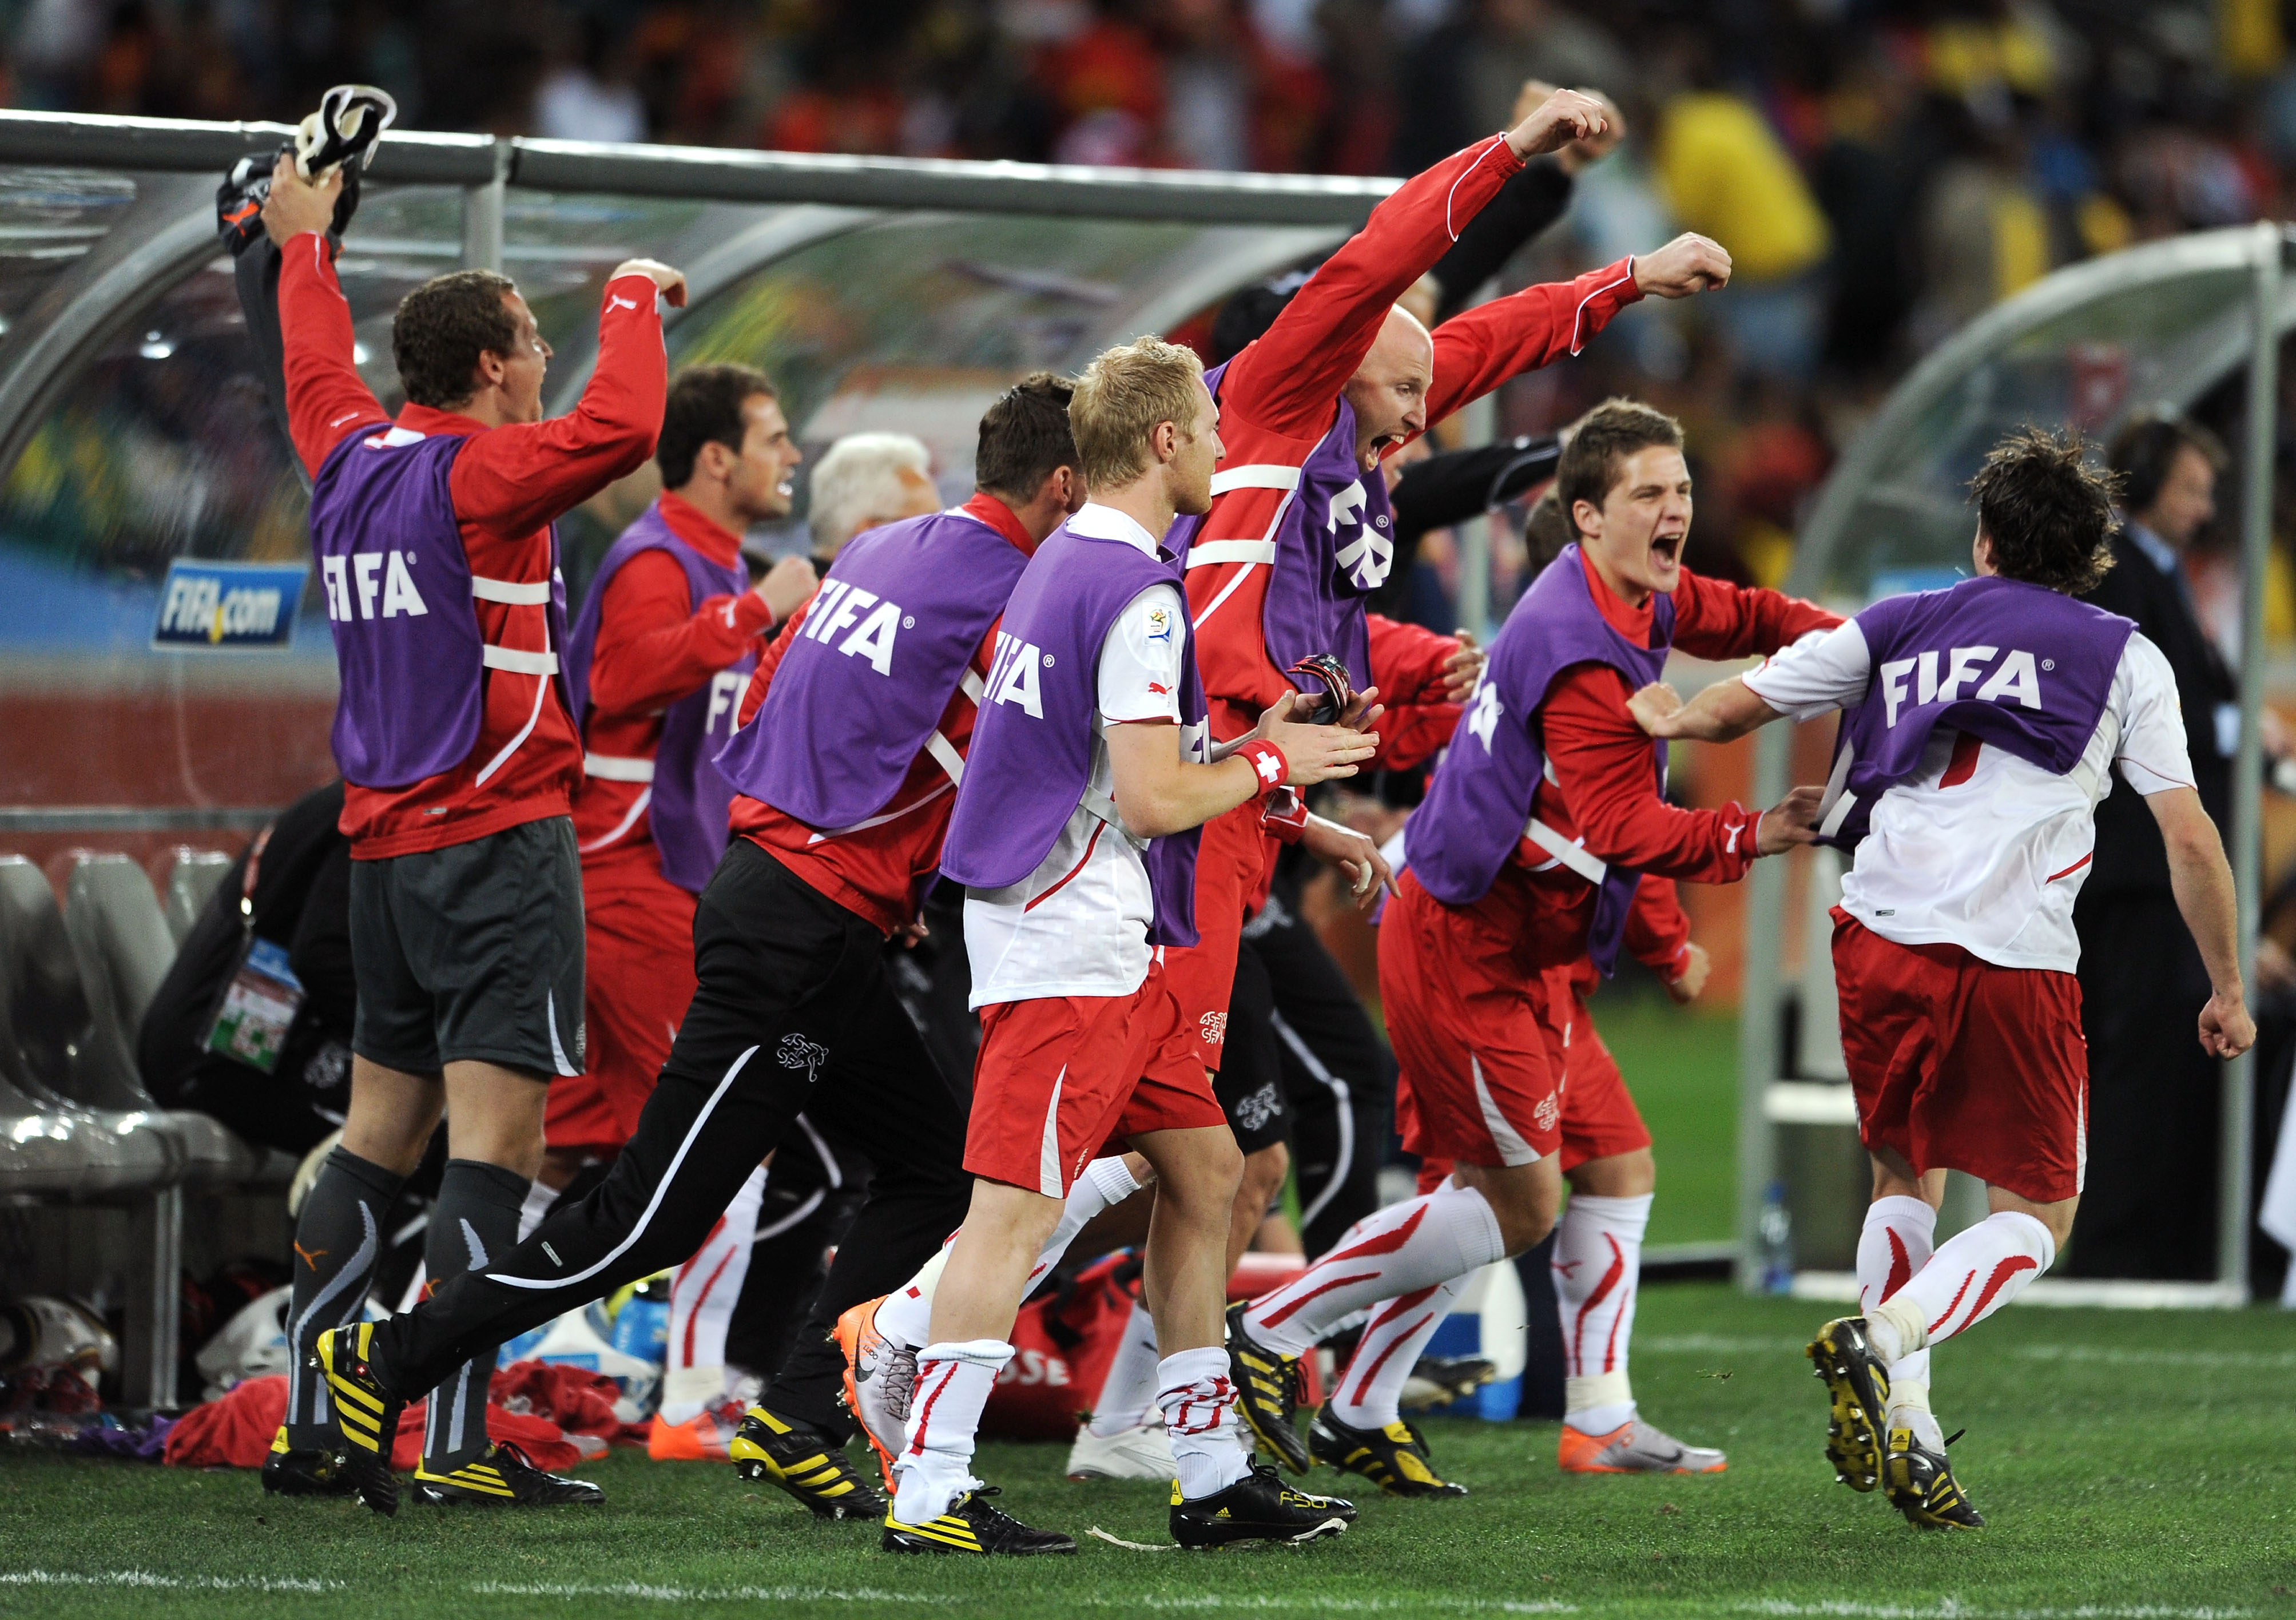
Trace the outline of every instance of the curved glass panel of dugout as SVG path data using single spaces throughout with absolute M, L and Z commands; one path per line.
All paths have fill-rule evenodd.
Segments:
M 2156 406 L 2187 407 L 2249 358 L 2254 234 L 2238 227 L 2156 243 L 2066 271 L 1982 317 L 1937 349 L 1898 386 L 1824 486 L 1801 535 L 1791 588 L 1853 605 L 1904 589 L 1932 588 L 1967 570 L 1974 521 L 1966 505 L 1967 481 L 2001 436 L 2028 424 L 2078 426 L 2101 445 L 2129 414 Z M 2283 295 L 2281 326 L 2296 325 L 2296 292 Z

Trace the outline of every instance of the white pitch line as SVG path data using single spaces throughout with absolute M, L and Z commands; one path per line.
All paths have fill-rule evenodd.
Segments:
M 1309 1593 L 1296 1596 L 1209 1593 L 1182 1596 L 1137 1594 L 1120 1596 L 1079 1596 L 1067 1599 L 1077 1607 L 1111 1608 L 1179 1612 L 1286 1612 L 1308 1609 L 1320 1613 L 1397 1613 L 1458 1612 L 1514 1614 L 1576 1614 L 1581 1612 L 1578 1605 L 1557 1600 L 1526 1600 L 1483 1599 L 1428 1596 L 1349 1599 Z
M 1840 1600 L 1798 1602 L 1781 1599 L 1735 1604 L 1737 1612 L 1779 1616 L 1842 1616 L 1849 1620 L 2245 1620 L 2255 1612 L 2243 1608 L 2176 1607 L 2154 1605 L 2084 1605 L 2064 1608 L 1984 1608 L 1948 1598 L 1930 1606 L 1917 1607 Z
M 19 1586 L 108 1587 L 186 1591 L 316 1592 L 346 1591 L 345 1582 L 291 1577 L 173 1576 L 141 1570 L 85 1573 L 32 1570 L 0 1571 L 0 1585 Z
M 537 1597 L 612 1597 L 672 1603 L 747 1601 L 791 1602 L 840 1601 L 945 1605 L 969 1600 L 954 1595 L 904 1593 L 869 1588 L 848 1589 L 797 1586 L 688 1587 L 643 1583 L 525 1583 L 484 1582 L 471 1584 L 466 1590 L 474 1595 Z

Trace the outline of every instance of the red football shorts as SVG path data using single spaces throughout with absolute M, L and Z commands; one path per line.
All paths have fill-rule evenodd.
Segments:
M 551 1147 L 614 1151 L 628 1141 L 695 991 L 693 933 L 696 898 L 658 875 L 640 878 L 622 866 L 606 886 L 586 892 L 585 1074 L 553 1079 L 546 1105 L 545 1139 Z
M 2079 1195 L 2085 1175 L 2087 1069 L 2078 979 L 2071 973 L 1993 966 L 1953 944 L 1905 945 L 1882 938 L 1836 907 L 1833 950 L 1845 1056 L 1857 1107 L 1861 1139 L 1869 1150 L 1894 1149 L 1919 1173 L 1939 1168 L 1957 1169 L 2038 1204 L 2056 1203 Z
M 1565 1174 L 1587 1162 L 1648 1148 L 1652 1141 L 1622 1075 L 1590 1017 L 1584 997 L 1591 965 L 1548 970 L 1544 978 L 1554 1023 L 1562 1026 L 1564 1081 L 1560 1140 L 1560 1167 Z M 1430 1192 L 1450 1176 L 1456 1165 L 1449 1157 L 1423 1157 L 1417 1184 L 1420 1193 Z
M 1184 1025 L 1196 1041 L 1199 1065 L 1217 1071 L 1221 1065 L 1226 1029 L 1245 912 L 1259 886 L 1266 865 L 1267 841 L 1259 804 L 1256 802 L 1242 805 L 1202 825 L 1195 872 L 1194 922 L 1200 937 L 1196 947 L 1166 951 L 1164 974 L 1181 1010 Z
M 1590 963 L 1548 970 L 1543 976 L 1554 1018 L 1563 1028 L 1565 1075 L 1561 1131 L 1561 1168 L 1566 1174 L 1586 1162 L 1649 1148 L 1652 1141 L 1620 1069 L 1591 1018 L 1584 994 L 1598 980 Z
M 1489 919 L 1437 902 L 1407 871 L 1385 911 L 1378 933 L 1379 978 L 1390 1036 L 1399 1066 L 1396 1119 L 1405 1147 L 1415 1155 L 1490 1167 L 1527 1164 L 1556 1152 L 1561 1144 L 1566 1052 L 1562 1030 L 1539 974 L 1525 975 L 1504 971 L 1505 948 L 1494 952 Z
M 1129 997 L 1051 997 L 984 1006 L 964 1165 L 973 1175 L 1064 1198 L 1077 1174 L 1111 1141 L 1159 1130 L 1226 1127 L 1226 1118 L 1160 966 L 1152 965 L 1140 989 Z

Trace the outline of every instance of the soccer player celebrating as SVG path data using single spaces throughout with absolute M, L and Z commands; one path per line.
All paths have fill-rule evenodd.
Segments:
M 891 1552 L 1072 1553 L 1072 1539 L 1028 1527 L 996 1509 L 970 1470 L 980 1414 L 1013 1348 L 1007 1339 L 1030 1271 L 1060 1219 L 1071 1183 L 1111 1136 L 1127 1139 L 1155 1170 L 1158 1188 L 1144 1273 L 1161 1354 L 1158 1401 L 1170 1434 L 1177 1474 L 1171 1530 L 1183 1545 L 1315 1539 L 1345 1530 L 1351 1506 L 1291 1491 L 1250 1461 L 1236 1434 L 1221 1327 L 1226 1239 L 1241 1158 L 1159 960 L 1160 948 L 1191 943 L 1196 828 L 1237 806 L 1263 806 L 1275 789 L 1348 775 L 1375 752 L 1376 737 L 1351 727 L 1293 723 L 1288 695 L 1216 762 L 1207 759 L 1204 703 L 1177 568 L 1160 543 L 1177 514 L 1205 511 L 1221 447 L 1214 404 L 1194 354 L 1152 337 L 1098 356 L 1078 385 L 1070 415 L 1090 501 L 1039 549 L 1013 592 L 942 863 L 945 875 L 967 885 L 966 940 L 983 1029 L 964 1155 L 975 1191 L 934 1297 L 883 1539 Z
M 1509 378 L 1578 351 L 1622 308 L 1649 292 L 1677 299 L 1727 282 L 1728 254 L 1695 234 L 1562 283 L 1538 285 L 1452 318 L 1431 334 L 1397 301 L 1455 245 L 1463 229 L 1532 155 L 1603 135 L 1610 114 L 1598 98 L 1566 89 L 1549 94 L 1511 130 L 1466 149 L 1406 182 L 1294 294 L 1264 333 L 1206 377 L 1220 407 L 1226 452 L 1208 513 L 1177 527 L 1171 547 L 1184 556 L 1214 738 L 1237 738 L 1294 682 L 1287 673 L 1318 654 L 1332 654 L 1359 680 L 1375 673 L 1365 603 L 1386 580 L 1394 554 L 1394 522 L 1380 462 L 1390 451 Z M 1206 826 L 1198 868 L 1197 948 L 1171 957 L 1172 983 L 1207 1067 L 1220 1069 L 1242 925 L 1264 885 L 1271 852 L 1263 818 L 1247 805 Z M 1363 859 L 1360 835 L 1313 820 L 1294 835 L 1324 859 Z M 1272 1147 L 1261 1168 L 1276 1170 Z
M 446 1282 L 412 1312 L 321 1336 L 318 1351 L 346 1436 L 391 1428 L 400 1404 L 464 1355 L 692 1254 L 751 1172 L 806 1115 L 826 1131 L 868 1143 L 874 1172 L 866 1200 L 840 1246 L 809 1323 L 730 1448 L 744 1476 L 770 1480 L 824 1518 L 876 1518 L 883 1505 L 837 1448 L 847 1422 L 836 1405 L 841 1362 L 829 1332 L 839 1313 L 906 1280 L 964 1215 L 964 1104 L 903 1010 L 886 966 L 883 941 L 910 927 L 935 869 L 1004 603 L 1030 552 L 1080 500 L 1060 380 L 1039 375 L 1011 390 L 984 415 L 976 472 L 984 487 L 964 507 L 869 530 L 843 548 L 821 591 L 773 641 L 750 687 L 760 705 L 718 759 L 734 788 L 731 846 L 695 905 L 696 991 L 631 1139 L 593 1194 L 555 1207 L 517 1248 Z M 369 1455 L 354 1471 L 362 1498 L 381 1512 L 396 1508 L 396 1485 Z
M 332 746 L 347 784 L 342 828 L 352 844 L 351 931 L 358 999 L 349 1118 L 300 1213 L 289 1341 L 299 1356 L 329 1325 L 357 1320 L 381 1247 L 377 1226 L 445 1113 L 450 1145 L 424 1262 L 435 1283 L 509 1250 L 540 1155 L 549 1080 L 580 1073 L 584 944 L 570 794 L 581 774 L 581 746 L 559 673 L 564 625 L 554 520 L 644 462 L 660 427 L 666 378 L 658 300 L 683 300 L 683 275 L 649 259 L 624 262 L 604 286 L 596 372 L 572 415 L 544 422 L 541 391 L 551 351 L 512 282 L 481 270 L 439 276 L 406 296 L 394 321 L 393 354 L 410 401 L 394 424 L 356 371 L 352 328 L 327 235 L 344 183 L 340 170 L 315 185 L 281 157 L 260 217 L 281 257 L 278 294 L 287 409 L 297 452 L 314 479 L 311 525 L 342 678 Z M 487 1437 L 483 1415 L 498 1336 L 474 1337 L 405 1393 L 433 1391 L 416 1489 L 426 1501 L 537 1503 L 599 1501 L 594 1486 L 547 1475 Z M 325 1393 L 299 1377 L 265 1477 L 272 1490 L 339 1492 Z M 338 1407 L 357 1475 L 378 1465 L 386 1482 L 395 1424 L 362 1426 Z
M 1832 1398 L 1827 1455 L 1844 1484 L 1885 1495 L 1914 1525 L 1975 1527 L 1983 1522 L 1953 1476 L 1930 1402 L 1930 1349 L 1997 1312 L 2050 1266 L 2070 1229 L 2082 1185 L 2087 1078 L 2072 909 L 2094 845 L 2094 812 L 2115 768 L 2161 826 L 2179 909 L 2213 985 L 2196 1027 L 2202 1049 L 2229 1058 L 2254 1043 L 2238 965 L 2234 880 L 2193 781 L 2173 676 L 2163 654 L 2127 620 L 2077 600 L 2110 567 L 2111 481 L 2085 465 L 2079 438 L 2028 429 L 1997 446 L 1974 479 L 1974 575 L 1948 589 L 1885 598 L 1842 626 L 1684 704 L 1662 685 L 1637 693 L 1633 711 L 1654 737 L 1729 740 L 1784 714 L 1800 719 L 1844 709 L 1819 831 L 1856 853 L 1834 917 L 1833 949 L 1843 1043 L 1874 1187 L 1857 1261 L 1863 1315 L 1826 1323 L 1808 1349 Z M 1988 1184 L 1989 1216 L 1932 1249 L 1947 1169 L 1959 1169 Z
M 1736 882 L 1756 859 L 1808 841 L 1816 790 L 1800 790 L 1769 812 L 1675 810 L 1662 800 L 1663 761 L 1624 708 L 1632 690 L 1655 678 L 1671 647 L 1716 660 L 1772 651 L 1837 620 L 1806 602 L 1702 579 L 1681 566 L 1693 509 L 1678 424 L 1646 405 L 1611 399 L 1582 417 L 1559 465 L 1558 489 L 1578 536 L 1517 604 L 1496 640 L 1468 713 L 1406 834 L 1410 866 L 1383 917 L 1379 945 L 1382 993 L 1401 1071 L 1398 1114 L 1406 1148 L 1457 1166 L 1448 1184 L 1367 1217 L 1295 1282 L 1235 1308 L 1230 1320 L 1242 1407 L 1255 1431 L 1297 1470 L 1311 1461 L 1292 1421 L 1298 1357 L 1352 1312 L 1395 1302 L 1367 1332 L 1342 1385 L 1357 1410 L 1390 1419 L 1378 1427 L 1352 1423 L 1328 1406 L 1316 1419 L 1322 1453 L 1379 1481 L 1413 1481 L 1421 1495 L 1442 1489 L 1415 1435 L 1390 1414 L 1423 1340 L 1475 1270 L 1537 1245 L 1553 1227 L 1560 1199 L 1565 1046 L 1545 973 L 1589 958 L 1604 973 L 1613 966 L 1641 875 Z M 1595 1403 L 1574 1414 L 1583 1423 L 1611 1422 L 1600 1447 L 1617 1468 L 1685 1467 L 1685 1448 L 1636 1417 L 1622 1378 L 1575 1392 Z
M 567 645 L 566 677 L 584 744 L 584 778 L 572 806 L 583 878 L 588 969 L 586 995 L 586 1073 L 554 1090 L 545 1124 L 553 1156 L 611 1155 L 629 1138 L 693 992 L 693 904 L 725 851 L 733 788 L 712 759 L 734 729 L 739 701 L 768 630 L 801 604 L 816 581 L 807 559 L 783 559 L 751 589 L 740 547 L 750 527 L 789 513 L 791 473 L 800 458 L 769 380 L 747 366 L 709 365 L 685 369 L 670 383 L 656 457 L 666 489 L 604 554 Z M 682 1268 L 673 1295 L 673 1356 L 649 1447 L 655 1456 L 725 1456 L 733 1425 L 710 1410 L 723 1399 L 725 1328 L 746 1268 L 762 1172 L 735 1201 L 708 1266 Z

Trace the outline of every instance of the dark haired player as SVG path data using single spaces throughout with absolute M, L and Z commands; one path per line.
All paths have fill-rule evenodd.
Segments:
M 739 701 L 770 629 L 797 609 L 816 583 L 809 561 L 783 558 L 751 588 L 740 545 L 752 525 L 788 514 L 791 473 L 800 459 L 770 380 L 750 366 L 720 364 L 690 366 L 671 380 L 656 457 L 665 489 L 604 554 L 567 643 L 566 675 L 584 745 L 584 776 L 573 803 L 586 925 L 586 1073 L 554 1088 L 545 1124 L 552 1160 L 543 1177 L 562 1183 L 580 1157 L 610 1157 L 628 1139 L 694 990 L 691 945 L 694 900 L 724 852 L 733 789 L 712 759 L 734 730 Z M 726 1457 L 741 1409 L 726 1405 L 726 1332 L 746 1275 L 764 1173 L 758 1172 L 673 1287 L 671 1357 L 648 1448 L 655 1458 Z
M 1714 660 L 1769 652 L 1838 621 L 1808 603 L 1700 578 L 1681 566 L 1693 508 L 1678 424 L 1647 406 L 1614 399 L 1581 418 L 1560 464 L 1557 490 L 1578 539 L 1540 574 L 1510 614 L 1428 796 L 1407 826 L 1408 868 L 1379 930 L 1380 985 L 1400 1069 L 1398 1116 L 1406 1149 L 1456 1165 L 1449 1183 L 1365 1218 L 1297 1281 L 1251 1301 L 1232 1318 L 1231 1341 L 1253 1427 L 1307 1457 L 1291 1424 L 1295 1360 L 1352 1312 L 1380 1306 L 1342 1384 L 1355 1407 L 1389 1410 L 1395 1388 L 1472 1272 L 1537 1245 L 1554 1226 L 1562 1186 L 1565 1024 L 1545 974 L 1589 958 L 1605 974 L 1613 966 L 1642 876 L 1736 882 L 1756 859 L 1808 841 L 1816 790 L 1800 792 L 1759 819 L 1740 810 L 1681 810 L 1663 801 L 1662 759 L 1625 711 L 1631 692 L 1657 677 L 1670 646 Z M 1407 1425 L 1357 1428 L 1327 1406 L 1316 1420 L 1316 1453 L 1377 1480 L 1413 1481 L 1425 1495 L 1444 1489 Z M 1622 1387 L 1596 1397 L 1624 1408 L 1587 1459 L 1605 1470 L 1713 1467 L 1638 1417 Z M 1602 1121 L 1579 1122 L 1599 1141 Z
M 1012 388 L 984 415 L 975 473 L 983 487 L 963 506 L 869 530 L 844 547 L 818 593 L 771 643 L 751 682 L 742 725 L 718 761 L 733 786 L 732 841 L 695 907 L 695 993 L 635 1131 L 603 1184 L 578 1202 L 559 1204 L 516 1249 L 447 1282 L 411 1312 L 322 1336 L 319 1351 L 347 1425 L 361 1411 L 386 1426 L 400 1404 L 477 1345 L 494 1343 L 692 1254 L 751 1172 L 807 1115 L 826 1132 L 870 1144 L 871 1188 L 787 1360 L 743 1420 L 730 1451 L 743 1476 L 774 1483 L 824 1519 L 876 1518 L 885 1508 L 839 1448 L 850 1426 L 838 1402 L 843 1361 L 831 1332 L 840 1313 L 905 1281 L 965 1215 L 965 1104 L 901 1007 L 882 947 L 911 927 L 938 863 L 1006 599 L 1034 547 L 1082 502 L 1062 379 L 1039 374 Z M 362 1498 L 381 1512 L 396 1509 L 395 1485 L 370 1462 L 355 1470 Z
M 344 683 L 332 741 L 347 784 L 341 827 L 352 843 L 351 928 L 358 999 L 349 1116 L 299 1218 L 288 1343 L 299 1363 L 324 1328 L 357 1319 L 382 1241 L 378 1224 L 445 1112 L 450 1152 L 430 1230 L 425 1265 L 435 1284 L 509 1250 L 540 1155 L 549 1081 L 580 1073 L 584 956 L 580 874 L 570 809 L 583 750 L 560 674 L 564 604 L 553 521 L 642 463 L 655 444 L 666 382 L 659 301 L 684 298 L 681 273 L 646 259 L 623 263 L 604 285 L 596 371 L 571 415 L 543 421 L 542 386 L 551 350 L 512 281 L 480 270 L 441 275 L 406 295 L 393 324 L 394 358 L 409 401 L 394 423 L 360 378 L 330 239 L 342 176 L 313 185 L 283 155 L 260 215 L 280 257 L 278 297 L 288 413 L 297 453 L 314 478 L 312 528 Z M 433 1393 L 416 1491 L 427 1501 L 596 1501 L 595 1487 L 548 1476 L 488 1440 L 483 1418 L 496 1338 L 474 1342 L 408 1395 Z M 299 1373 L 264 1478 L 273 1491 L 340 1491 L 330 1452 L 344 1443 L 388 1473 L 390 1427 L 330 1421 L 329 1394 Z
M 2084 1176 L 2087 1073 L 2072 909 L 2094 850 L 2095 807 L 2116 768 L 2160 826 L 2182 918 L 2204 958 L 2213 991 L 2197 1015 L 2198 1043 L 2212 1058 L 2237 1056 L 2255 1041 L 2238 964 L 2234 886 L 2216 832 L 2193 785 L 2175 686 L 2164 657 L 2128 620 L 2075 599 L 2109 568 L 2110 482 L 2084 464 L 2080 440 L 2029 429 L 1996 447 L 1972 485 L 1978 514 L 1971 578 L 1948 589 L 1888 598 L 1739 679 L 1711 687 L 1686 706 L 1662 685 L 1638 693 L 1633 712 L 1654 737 L 1728 741 L 1776 718 L 1844 711 L 1820 834 L 1856 853 L 1833 919 L 1841 1034 L 1874 1188 L 1857 1262 L 1863 1315 L 1827 1322 L 1808 1351 L 1832 1395 L 1828 1455 L 1843 1484 L 1886 1494 L 1914 1525 L 1974 1528 L 1983 1524 L 1953 1476 L 1929 1402 L 1929 1345 L 1956 1336 L 2007 1303 L 2049 1267 L 2071 1229 Z M 1931 1250 L 1948 1168 L 1987 1182 L 1990 1215 Z

